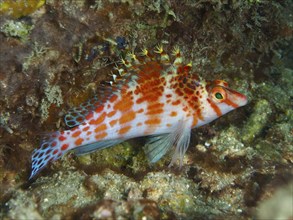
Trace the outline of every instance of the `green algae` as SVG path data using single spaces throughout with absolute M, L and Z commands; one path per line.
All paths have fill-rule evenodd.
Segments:
M 258 154 L 263 156 L 263 158 L 268 159 L 270 159 L 272 161 L 280 161 L 282 159 L 282 155 L 281 152 L 276 149 L 276 145 L 275 144 L 270 142 L 271 141 L 263 140 L 261 141 L 260 141 L 255 145 L 255 149 L 258 153 Z
M 45 92 L 45 96 L 42 100 L 40 109 L 42 121 L 43 123 L 49 116 L 49 108 L 50 108 L 52 104 L 54 104 L 58 107 L 60 107 L 60 105 L 64 103 L 63 102 L 62 92 L 59 86 L 58 85 L 54 85 L 52 86 L 46 87 L 44 91 Z
M 251 142 L 262 132 L 264 127 L 266 126 L 270 116 L 272 112 L 270 105 L 268 101 L 264 99 L 260 100 L 258 100 L 254 107 L 253 113 L 250 116 L 246 123 L 245 127 L 243 128 L 242 135 L 242 140 L 247 143 Z
M 23 21 L 19 21 L 9 20 L 3 24 L 0 28 L 0 31 L 6 35 L 6 36 L 11 37 L 17 38 L 24 42 L 28 41 L 31 30 L 35 27 Z
M 40 60 L 44 59 L 45 57 L 58 56 L 58 52 L 54 54 L 54 51 L 48 51 L 48 48 L 41 45 L 37 42 L 34 42 L 32 48 L 29 55 L 25 57 L 25 59 L 22 65 L 23 66 L 23 70 L 26 71 L 34 66 L 35 66 L 39 65 Z M 53 55 L 51 55 L 52 53 Z

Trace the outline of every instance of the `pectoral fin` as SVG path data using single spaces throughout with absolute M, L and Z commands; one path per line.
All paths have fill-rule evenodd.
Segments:
M 175 152 L 172 158 L 172 160 L 169 166 L 170 166 L 174 163 L 179 159 L 180 161 L 180 166 L 182 166 L 183 158 L 186 151 L 189 145 L 190 141 L 190 136 L 191 130 L 187 125 L 184 120 L 180 120 L 175 130 L 171 133 L 154 136 L 149 137 L 149 139 L 146 144 L 144 148 L 145 148 L 145 152 L 148 158 L 151 163 L 155 163 L 156 162 L 167 153 L 170 148 L 174 146 L 175 148 Z
M 191 130 L 189 127 L 185 127 L 183 126 L 179 128 L 178 128 L 177 132 L 173 135 L 175 135 L 175 139 L 174 146 L 176 146 L 175 151 L 173 155 L 172 159 L 169 165 L 170 168 L 179 158 L 179 164 L 182 168 L 184 156 L 188 148 L 190 142 Z

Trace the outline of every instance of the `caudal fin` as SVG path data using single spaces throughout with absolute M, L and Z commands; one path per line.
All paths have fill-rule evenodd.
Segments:
M 49 162 L 54 161 L 61 157 L 64 153 L 68 151 L 68 145 L 62 143 L 62 148 L 61 145 L 60 136 L 60 132 L 54 132 L 54 133 L 47 135 L 42 142 L 40 148 L 35 150 L 34 151 L 32 155 L 32 165 L 31 174 L 29 179 L 31 179 L 46 166 Z

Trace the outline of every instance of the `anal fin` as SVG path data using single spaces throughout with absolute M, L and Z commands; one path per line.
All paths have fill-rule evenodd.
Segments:
M 113 146 L 118 144 L 124 141 L 122 140 L 105 140 L 107 141 L 102 141 L 93 143 L 80 146 L 74 149 L 74 153 L 79 156 L 80 155 L 82 155 L 90 153 L 94 151 L 99 150 Z
M 161 157 L 163 157 L 172 146 L 172 143 L 170 143 L 170 134 L 164 134 L 162 135 L 152 136 L 148 138 L 148 140 L 144 147 L 145 152 L 148 158 L 151 163 L 154 163 L 161 159 Z

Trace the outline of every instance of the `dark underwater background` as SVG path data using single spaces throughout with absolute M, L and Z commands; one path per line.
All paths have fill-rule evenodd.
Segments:
M 293 112 L 292 108 L 293 82 L 293 2 L 289 0 L 181 0 L 143 0 L 63 0 L 20 0 L 16 1 L 0 0 L 0 196 L 0 219 L 9 219 L 280 219 L 288 220 L 293 218 Z M 130 141 L 111 148 L 78 157 L 70 153 L 43 170 L 34 180 L 28 181 L 31 163 L 30 159 L 33 149 L 38 147 L 43 135 L 47 132 L 66 129 L 63 117 L 69 109 L 80 104 L 94 95 L 100 83 L 107 83 L 116 64 L 129 52 L 139 53 L 142 48 L 154 49 L 157 44 L 162 44 L 166 52 L 171 53 L 174 47 L 178 46 L 187 63 L 192 62 L 194 73 L 205 79 L 223 79 L 230 83 L 230 87 L 248 96 L 249 103 L 209 124 L 193 130 L 191 143 L 184 159 L 183 167 L 168 168 L 170 155 L 166 156 L 156 164 L 149 165 L 142 148 L 143 138 Z

